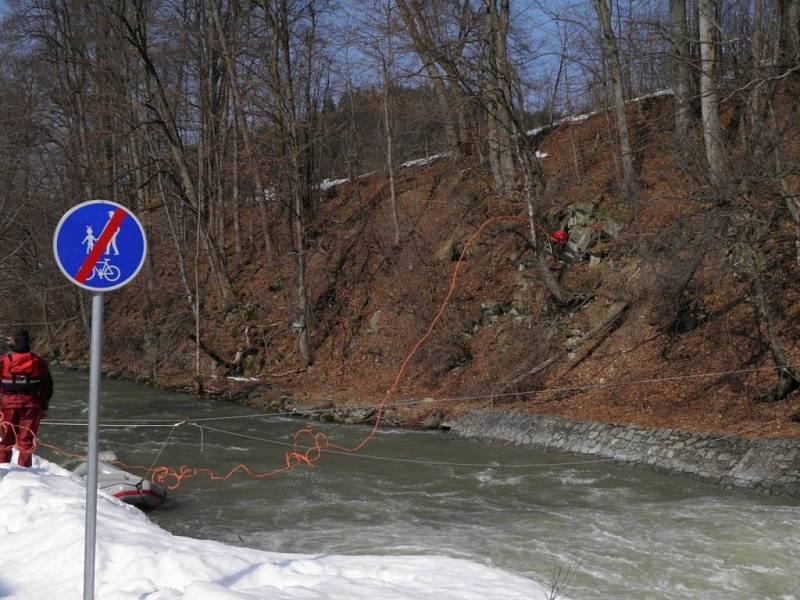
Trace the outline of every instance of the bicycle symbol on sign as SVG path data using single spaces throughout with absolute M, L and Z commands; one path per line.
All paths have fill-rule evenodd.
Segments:
M 110 282 L 116 282 L 120 277 L 121 273 L 119 268 L 113 265 L 109 264 L 109 258 L 98 261 L 98 262 L 93 269 L 92 274 L 85 281 L 90 281 L 97 275 L 99 279 L 104 279 Z

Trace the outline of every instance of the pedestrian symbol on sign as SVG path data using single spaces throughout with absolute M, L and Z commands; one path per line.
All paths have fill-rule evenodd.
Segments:
M 110 254 L 113 247 L 113 255 L 119 255 L 119 251 L 117 247 L 117 237 L 119 233 L 119 229 L 117 229 L 111 236 L 109 243 L 106 249 L 105 254 Z M 108 227 L 112 220 L 114 216 L 114 211 L 108 211 L 108 221 L 105 226 Z
M 88 254 L 93 250 L 94 245 L 98 238 L 94 237 L 93 233 L 93 229 L 91 225 L 86 227 L 86 236 L 81 244 L 86 244 L 86 254 Z

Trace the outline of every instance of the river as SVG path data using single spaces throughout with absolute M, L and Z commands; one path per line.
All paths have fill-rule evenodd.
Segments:
M 225 481 L 211 481 L 202 475 L 184 482 L 149 518 L 176 534 L 285 553 L 375 554 L 442 554 L 508 569 L 545 584 L 558 577 L 571 599 L 712 599 L 798 598 L 800 593 L 800 500 L 767 498 L 742 491 L 726 491 L 694 479 L 669 476 L 572 455 L 534 452 L 527 449 L 454 440 L 438 432 L 381 431 L 358 455 L 326 454 L 314 469 L 302 468 L 265 481 L 238 474 Z M 258 473 L 281 466 L 287 443 L 305 421 L 279 416 L 252 417 L 255 411 L 238 405 L 157 390 L 127 382 L 105 379 L 102 387 L 100 449 L 113 451 L 125 463 L 207 466 L 221 473 L 242 462 Z M 72 371 L 55 371 L 56 391 L 49 416 L 40 429 L 42 440 L 76 452 L 85 452 L 88 374 Z M 368 431 L 363 427 L 314 424 L 341 444 L 356 444 Z M 44 457 L 69 467 L 76 463 L 45 449 Z M 202 426 L 172 426 L 185 420 Z

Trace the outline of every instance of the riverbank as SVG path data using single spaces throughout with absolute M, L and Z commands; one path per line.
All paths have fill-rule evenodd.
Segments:
M 444 421 L 442 411 L 436 411 L 417 424 L 417 428 L 448 430 L 454 437 L 485 442 L 502 442 L 537 450 L 594 456 L 623 464 L 642 467 L 673 475 L 688 475 L 714 483 L 725 489 L 748 489 L 767 496 L 800 497 L 800 441 L 783 438 L 749 438 L 742 435 L 689 432 L 667 427 L 655 428 L 562 418 L 554 416 L 480 410 L 469 412 L 454 421 Z M 350 424 L 373 422 L 377 414 L 376 407 L 359 407 L 296 405 L 285 401 L 271 406 L 287 414 L 313 420 Z M 409 406 L 404 414 L 394 406 L 381 413 L 382 424 L 389 426 L 409 426 Z M 423 412 L 429 403 L 423 400 L 416 404 L 416 413 Z
M 649 427 L 565 418 L 551 415 L 532 415 L 514 411 L 464 410 L 455 419 L 449 420 L 432 397 L 388 406 L 380 414 L 381 426 L 417 429 L 439 429 L 449 431 L 455 437 L 487 442 L 503 442 L 534 449 L 594 456 L 625 464 L 639 466 L 670 474 L 694 476 L 717 484 L 726 489 L 749 489 L 765 495 L 800 497 L 800 441 L 786 438 L 750 438 L 740 434 L 692 432 L 668 427 Z M 199 395 L 218 398 L 261 410 L 265 409 L 300 418 L 348 425 L 373 423 L 378 414 L 378 405 L 345 405 L 330 399 L 309 398 L 299 401 L 290 394 L 273 389 L 268 391 L 257 379 L 233 378 L 216 381 L 214 386 L 202 388 Z M 103 372 L 104 377 L 131 381 L 174 392 L 193 392 L 184 386 L 157 386 L 122 369 Z M 54 366 L 71 370 L 86 369 L 85 365 L 54 362 Z
M 718 484 L 727 489 L 741 488 L 753 490 L 764 495 L 800 497 L 800 442 L 788 439 L 752 439 L 731 435 L 698 434 L 667 428 L 650 428 L 584 421 L 577 421 L 555 417 L 481 411 L 476 411 L 453 423 L 451 431 L 456 437 L 483 441 L 504 442 L 541 450 L 567 452 L 604 458 L 627 464 L 650 468 L 666 473 L 695 476 Z

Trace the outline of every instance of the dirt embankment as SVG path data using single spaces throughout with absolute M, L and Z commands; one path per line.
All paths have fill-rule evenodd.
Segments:
M 556 305 L 548 294 L 527 241 L 528 229 L 523 222 L 506 221 L 489 226 L 465 255 L 451 300 L 434 330 L 409 363 L 390 402 L 396 422 L 419 426 L 425 419 L 448 420 L 480 407 L 686 430 L 800 438 L 800 399 L 796 393 L 778 402 L 761 402 L 779 380 L 749 281 L 725 240 L 729 236 L 703 182 L 692 177 L 672 154 L 670 98 L 659 98 L 632 106 L 640 187 L 632 199 L 617 194 L 615 158 L 604 115 L 539 135 L 547 184 L 541 191 L 541 209 L 548 233 L 567 227 L 573 247 L 566 249 L 554 243 L 547 264 L 572 300 Z M 201 270 L 201 351 L 191 339 L 196 325 L 177 267 L 176 247 L 169 235 L 154 236 L 148 267 L 130 287 L 107 296 L 105 368 L 163 386 L 245 396 L 253 403 L 313 406 L 368 405 L 380 402 L 409 352 L 438 313 L 465 241 L 487 218 L 526 214 L 523 203 L 492 194 L 484 172 L 472 160 L 456 163 L 442 159 L 426 167 L 401 170 L 397 186 L 403 243 L 393 248 L 388 205 L 388 181 L 376 175 L 323 192 L 309 228 L 309 280 L 314 364 L 306 370 L 301 365 L 294 328 L 295 286 L 289 233 L 277 234 L 278 256 L 266 257 L 258 250 L 256 213 L 246 215 L 254 234 L 246 236 L 243 258 L 238 260 L 229 239 L 229 269 L 240 299 L 234 306 L 219 307 L 212 276 Z M 792 364 L 800 364 L 800 336 L 796 328 L 800 291 L 791 222 L 785 214 L 774 220 L 774 230 L 761 249 L 766 259 L 764 284 L 781 343 Z M 50 351 L 65 363 L 85 360 L 87 336 L 75 320 L 59 330 Z M 158 209 L 142 217 L 152 225 L 161 218 Z

